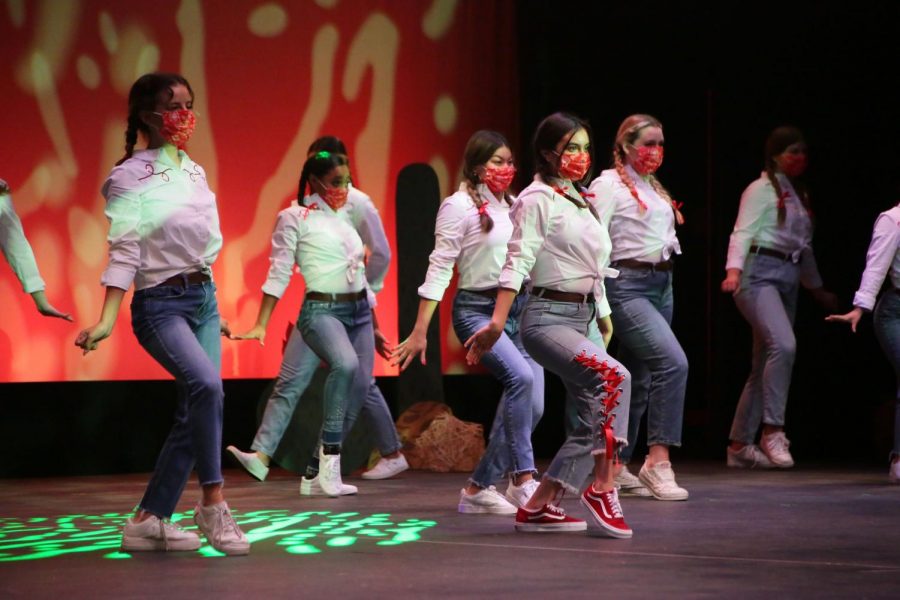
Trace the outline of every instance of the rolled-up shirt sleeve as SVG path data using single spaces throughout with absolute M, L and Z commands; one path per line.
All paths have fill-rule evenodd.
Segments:
M 25 292 L 30 294 L 45 289 L 45 284 L 40 275 L 33 251 L 26 237 L 20 220 L 14 209 L 10 194 L 0 194 L 0 248 L 21 284 Z
M 279 298 L 283 295 L 289 283 L 296 261 L 297 244 L 300 234 L 300 220 L 294 209 L 286 209 L 279 213 L 271 242 L 270 267 L 262 291 L 266 294 Z
M 140 231 L 141 217 L 141 205 L 140 194 L 134 190 L 134 186 L 122 181 L 128 177 L 124 172 L 114 171 L 102 188 L 102 193 L 106 200 L 105 214 L 110 224 L 108 236 L 109 254 L 107 266 L 101 277 L 101 285 L 128 290 L 134 281 L 134 277 L 141 265 Z
M 543 245 L 549 228 L 552 198 L 539 190 L 525 195 L 521 195 L 511 210 L 510 217 L 513 224 L 513 232 L 507 246 L 507 254 L 505 263 L 499 277 L 499 287 L 514 290 L 521 290 L 522 283 L 529 275 L 535 262 L 537 253 Z
M 874 308 L 877 296 L 891 267 L 900 246 L 900 225 L 888 214 L 882 214 L 876 221 L 871 241 L 867 253 L 865 269 L 863 273 L 859 289 L 854 296 L 853 305 L 860 308 L 870 311 Z
M 726 265 L 726 269 L 738 269 L 743 270 L 745 261 L 753 240 L 759 230 L 767 208 L 767 203 L 771 194 L 761 182 L 754 182 L 744 192 L 741 197 L 739 211 L 733 231 L 730 237 Z
M 435 228 L 435 247 L 429 257 L 429 264 L 425 281 L 418 289 L 418 295 L 422 298 L 436 301 L 440 301 L 452 278 L 454 265 L 460 253 L 465 231 L 465 206 L 449 199 L 443 202 L 439 208 Z

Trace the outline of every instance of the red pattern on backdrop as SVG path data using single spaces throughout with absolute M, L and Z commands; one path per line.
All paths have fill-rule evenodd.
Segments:
M 98 281 L 106 262 L 106 223 L 99 188 L 123 148 L 127 91 L 136 76 L 151 69 L 182 72 L 195 88 L 198 128 L 187 149 L 204 168 L 217 196 L 225 246 L 214 268 L 221 312 L 237 332 L 248 329 L 254 321 L 268 264 L 269 240 L 277 212 L 293 197 L 306 147 L 317 135 L 336 134 L 348 144 L 354 181 L 379 207 L 390 241 L 394 243 L 394 187 L 398 170 L 412 162 L 430 163 L 438 173 L 444 196 L 457 187 L 464 143 L 475 129 L 493 128 L 510 136 L 517 121 L 513 2 L 401 1 L 229 2 L 226 11 L 215 1 L 187 0 L 137 4 L 105 0 L 7 2 L 0 16 L 4 109 L 0 118 L 5 143 L 0 144 L 0 176 L 10 182 L 16 207 L 37 257 L 51 303 L 75 315 L 75 325 L 39 317 L 7 266 L 0 266 L 0 381 L 168 378 L 138 345 L 131 331 L 127 297 L 112 337 L 85 358 L 72 344 L 78 330 L 97 322 L 104 292 Z M 274 377 L 281 359 L 280 344 L 223 341 L 224 377 Z M 397 332 L 397 277 L 395 260 L 379 299 L 378 316 L 382 327 L 393 340 L 409 332 Z M 277 309 L 267 332 L 273 340 L 296 315 L 302 296 L 302 278 L 296 277 Z M 441 307 L 445 370 L 462 371 L 465 357 L 451 332 L 448 301 Z M 397 372 L 378 357 L 376 375 Z

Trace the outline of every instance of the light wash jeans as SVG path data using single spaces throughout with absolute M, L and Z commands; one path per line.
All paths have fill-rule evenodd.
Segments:
M 643 415 L 647 415 L 647 444 L 679 447 L 681 443 L 684 406 L 688 372 L 688 360 L 671 327 L 673 311 L 672 271 L 658 271 L 621 267 L 618 278 L 605 280 L 606 290 L 612 313 L 613 332 L 620 343 L 618 357 L 632 375 L 632 389 L 629 415 L 628 444 L 621 452 L 621 460 L 627 464 L 631 459 Z
M 600 414 L 602 397 L 599 388 L 601 381 L 597 372 L 578 363 L 573 359 L 583 351 L 589 356 L 594 355 L 624 376 L 618 405 L 612 412 L 613 418 L 612 429 L 619 447 L 627 445 L 628 418 L 631 389 L 631 375 L 624 366 L 607 354 L 596 321 L 596 309 L 593 303 L 582 304 L 563 302 L 531 297 L 524 308 L 521 323 L 524 346 L 537 363 L 560 377 L 566 388 L 567 438 L 553 459 L 545 475 L 571 492 L 579 493 L 594 467 L 594 455 L 604 452 L 614 452 L 618 449 L 607 449 L 601 426 Z
M 513 475 L 535 471 L 531 434 L 542 416 L 544 399 L 544 371 L 529 355 L 522 344 L 519 328 L 519 317 L 527 299 L 527 294 L 520 294 L 514 301 L 503 332 L 491 351 L 482 356 L 482 362 L 504 387 L 490 434 L 487 448 L 469 481 L 482 488 L 487 488 L 507 473 Z M 459 289 L 454 299 L 452 314 L 453 326 L 458 338 L 463 342 L 491 320 L 496 299 Z
M 753 444 L 761 422 L 775 426 L 783 426 L 796 349 L 796 343 L 793 327 L 796 310 L 800 276 L 800 265 L 765 255 L 751 254 L 746 261 L 739 289 L 734 297 L 738 309 L 751 326 L 753 333 L 753 349 L 751 370 L 736 408 L 729 439 L 745 444 Z
M 897 379 L 897 390 L 895 408 L 894 431 L 894 444 L 890 459 L 896 456 L 900 456 L 900 291 L 892 289 L 885 292 L 879 300 L 875 308 L 873 317 L 875 333 L 887 357 L 894 369 Z
M 221 355 L 220 320 L 213 282 L 186 286 L 162 286 L 136 291 L 131 304 L 133 330 L 141 346 L 175 378 L 178 395 L 174 423 L 158 457 L 152 476 L 140 504 L 140 508 L 161 518 L 170 518 L 196 463 L 200 485 L 222 483 L 221 462 L 222 421 L 224 392 L 220 372 Z
M 317 356 L 328 365 L 329 372 L 324 385 L 323 420 L 321 442 L 325 444 L 341 444 L 346 433 L 352 429 L 372 380 L 374 357 L 374 343 L 371 312 L 367 299 L 349 302 L 337 302 L 304 300 L 298 321 L 298 327 L 305 341 Z
M 295 326 L 287 342 L 281 366 L 274 388 L 270 396 L 251 448 L 264 453 L 270 457 L 274 455 L 300 399 L 307 388 L 315 372 L 321 364 L 321 360 L 305 342 L 302 335 Z M 368 388 L 360 414 L 368 421 L 377 448 L 384 457 L 401 449 L 401 443 L 395 427 L 394 420 L 379 388 L 373 378 Z

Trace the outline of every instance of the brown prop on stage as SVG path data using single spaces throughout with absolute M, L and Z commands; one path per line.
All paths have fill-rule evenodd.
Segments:
M 404 445 L 402 450 L 411 468 L 439 472 L 472 472 L 485 450 L 485 445 L 482 425 L 462 421 L 453 416 L 450 407 L 443 403 L 426 401 L 416 403 L 401 414 L 396 423 L 398 432 Z

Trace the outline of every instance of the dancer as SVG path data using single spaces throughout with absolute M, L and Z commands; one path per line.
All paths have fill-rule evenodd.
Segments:
M 544 119 L 537 128 L 533 143 L 536 171 L 534 182 L 523 190 L 511 212 L 513 231 L 500 277 L 495 308 L 491 320 L 466 341 L 469 362 L 477 362 L 500 338 L 515 297 L 526 277 L 531 277 L 531 294 L 522 314 L 522 340 L 527 351 L 541 366 L 560 375 L 567 390 L 567 410 L 575 422 L 529 501 L 516 512 L 516 528 L 520 531 L 584 531 L 588 524 L 566 514 L 557 504 L 564 491 L 579 492 L 593 467 L 593 479 L 580 497 L 600 532 L 613 537 L 631 538 L 632 530 L 625 522 L 613 480 L 615 451 L 627 443 L 630 373 L 607 353 L 605 347 L 612 332 L 609 306 L 604 292 L 603 277 L 616 274 L 608 267 L 612 241 L 583 183 L 589 177 L 591 136 L 588 124 L 575 116 L 558 112 Z
M 721 285 L 722 292 L 733 293 L 736 305 L 753 330 L 753 356 L 751 370 L 736 409 L 727 450 L 727 465 L 736 468 L 791 468 L 794 462 L 784 430 L 785 412 L 796 347 L 793 325 L 800 283 L 809 290 L 816 301 L 827 309 L 836 307 L 836 296 L 824 289 L 812 249 L 813 220 L 809 196 L 803 177 L 807 164 L 807 145 L 801 132 L 797 128 L 784 126 L 771 131 L 765 145 L 765 169 L 760 178 L 749 185 L 742 195 L 736 223 L 730 239 L 726 267 L 727 276 Z M 754 443 L 761 420 L 763 426 L 759 446 Z
M 676 483 L 668 448 L 681 446 L 682 425 L 688 370 L 687 358 L 671 327 L 674 305 L 672 285 L 674 255 L 682 253 L 675 231 L 675 223 L 683 220 L 677 206 L 655 175 L 663 159 L 664 137 L 661 123 L 651 115 L 635 114 L 625 119 L 618 129 L 613 150 L 613 168 L 604 171 L 590 186 L 603 222 L 607 224 L 612 243 L 611 266 L 619 271 L 618 277 L 607 281 L 606 288 L 615 335 L 620 344 L 618 357 L 632 375 L 632 389 L 629 415 L 628 444 L 621 451 L 622 468 L 615 478 L 622 492 L 664 500 L 687 500 L 689 492 Z M 645 412 L 647 417 L 647 442 L 649 451 L 637 478 L 627 469 Z
M 271 460 L 281 440 L 299 401 L 322 360 L 310 349 L 295 327 L 288 339 L 280 371 L 251 447 L 252 452 L 244 452 L 231 445 L 226 448 L 247 472 L 260 481 L 265 481 Z M 366 267 L 366 277 L 373 294 L 381 291 L 390 260 L 390 249 L 379 214 L 370 197 L 358 190 L 350 183 L 346 207 L 337 212 L 348 219 L 369 251 Z M 392 477 L 410 467 L 400 450 L 402 445 L 395 427 L 393 418 L 380 389 L 372 377 L 361 411 L 361 416 L 367 420 L 381 458 L 373 468 L 361 474 L 364 479 L 383 479 Z M 346 146 L 338 137 L 324 136 L 314 141 L 308 149 L 308 157 L 323 151 L 347 156 Z M 390 357 L 391 344 L 379 329 L 373 309 L 372 313 L 375 347 L 376 351 L 386 359 Z M 319 493 L 321 489 L 309 487 L 307 491 Z M 264 331 L 259 339 L 260 344 L 264 344 Z
M 872 312 L 876 336 L 885 354 L 893 366 L 897 379 L 897 389 L 894 425 L 894 445 L 890 455 L 889 482 L 900 485 L 900 204 L 880 214 L 876 221 L 866 260 L 866 265 L 859 288 L 853 299 L 853 309 L 846 314 L 826 316 L 827 321 L 849 323 L 854 334 L 864 312 Z M 888 275 L 892 286 L 876 301 L 879 291 Z
M 321 150 L 307 159 L 302 168 L 296 202 L 279 213 L 272 239 L 271 262 L 255 326 L 237 339 L 256 339 L 264 342 L 266 328 L 276 304 L 288 285 L 295 265 L 304 276 L 306 290 L 297 325 L 305 342 L 329 368 L 324 389 L 323 422 L 319 448 L 311 458 L 299 489 L 302 495 L 327 495 L 332 497 L 356 493 L 357 487 L 342 483 L 340 457 L 342 440 L 352 427 L 372 379 L 374 352 L 372 319 L 364 260 L 365 250 L 362 239 L 344 215 L 349 189 L 349 170 L 346 156 Z M 307 198 L 307 189 L 314 193 Z
M 417 357 L 425 364 L 427 330 L 435 310 L 450 282 L 455 263 L 459 272 L 458 289 L 453 304 L 453 327 L 459 339 L 465 340 L 491 320 L 498 291 L 497 284 L 512 229 L 509 213 L 514 199 L 508 191 L 515 174 L 513 155 L 505 138 L 497 132 L 483 130 L 471 135 L 464 152 L 463 180 L 458 191 L 440 205 L 435 228 L 435 244 L 424 284 L 418 290 L 420 300 L 416 323 L 410 336 L 395 348 L 393 354 L 402 371 Z M 543 413 L 544 371 L 529 355 L 522 344 L 519 328 L 519 316 L 529 295 L 518 287 L 508 318 L 498 341 L 482 359 L 489 370 L 504 386 L 487 448 L 466 486 L 460 491 L 458 510 L 462 513 L 515 514 L 537 488 L 531 434 Z M 504 497 L 495 489 L 494 481 L 508 473 L 510 480 Z
M 102 187 L 109 222 L 109 262 L 101 280 L 107 292 L 98 324 L 79 333 L 75 343 L 87 354 L 112 333 L 123 296 L 134 282 L 135 290 L 131 305 L 132 325 L 137 339 L 149 354 L 175 377 L 178 393 L 175 422 L 158 458 L 155 470 L 135 515 L 125 523 L 122 546 L 123 550 L 196 550 L 200 544 L 198 536 L 168 522 L 195 465 L 203 497 L 194 510 L 194 520 L 213 548 L 230 555 L 248 554 L 250 543 L 233 519 L 222 492 L 223 480 L 220 467 L 223 397 L 220 332 L 229 335 L 227 324 L 220 320 L 211 269 L 222 245 L 215 195 L 209 190 L 204 170 L 182 150 L 194 130 L 193 92 L 187 80 L 178 74 L 154 73 L 141 76 L 130 89 L 125 153 Z M 140 132 L 147 143 L 146 149 L 134 150 Z
M 60 318 L 72 322 L 71 314 L 61 312 L 48 302 L 45 292 L 45 284 L 40 275 L 35 259 L 33 251 L 26 237 L 20 220 L 14 209 L 10 189 L 6 181 L 0 179 L 0 249 L 16 275 L 25 293 L 30 295 L 39 313 L 44 316 Z

